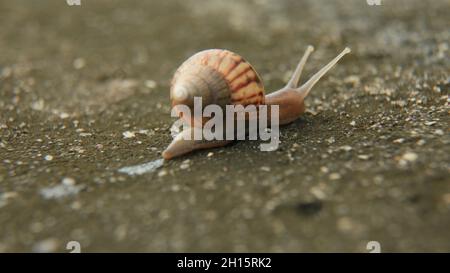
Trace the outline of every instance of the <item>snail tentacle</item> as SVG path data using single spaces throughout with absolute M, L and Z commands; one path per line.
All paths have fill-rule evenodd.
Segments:
M 302 73 L 304 67 L 308 58 L 313 51 L 314 51 L 314 47 L 310 45 L 309 45 L 306 50 L 304 54 L 296 68 L 291 78 L 286 86 L 288 88 L 297 88 L 298 86 L 299 80 Z
M 300 87 L 296 88 L 296 90 L 301 96 L 303 100 L 309 93 L 314 86 L 331 68 L 335 66 L 338 61 L 345 55 L 351 52 L 350 48 L 346 47 L 342 52 L 326 65 L 315 74 L 305 83 Z

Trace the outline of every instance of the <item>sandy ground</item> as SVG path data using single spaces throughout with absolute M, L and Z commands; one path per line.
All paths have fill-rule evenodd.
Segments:
M 328 252 L 335 251 L 366 252 L 367 241 L 379 241 L 382 252 L 450 251 L 450 178 L 449 96 L 450 78 L 449 43 L 450 1 L 382 0 L 382 6 L 368 6 L 365 1 L 192 1 L 81 1 L 81 6 L 69 6 L 63 1 L 0 1 L 0 251 L 67 252 L 66 243 L 78 240 L 82 251 L 223 251 Z M 199 152 L 165 163 L 156 171 L 133 176 L 118 172 L 119 168 L 160 159 L 160 153 L 171 140 L 169 129 L 172 122 L 168 93 L 170 79 L 181 62 L 194 53 L 207 48 L 227 48 L 244 56 L 259 71 L 268 93 L 284 85 L 308 43 L 316 48 L 305 70 L 305 79 L 348 45 L 353 51 L 319 83 L 307 100 L 308 112 L 299 120 L 281 129 L 281 148 L 274 152 L 259 152 L 259 141 L 242 141 L 223 148 Z

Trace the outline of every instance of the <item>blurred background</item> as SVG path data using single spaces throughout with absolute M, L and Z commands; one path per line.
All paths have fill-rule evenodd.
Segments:
M 265 252 L 365 252 L 368 241 L 378 241 L 383 252 L 450 251 L 450 197 L 449 76 L 450 0 L 381 0 L 381 5 L 370 6 L 365 0 L 205 1 L 198 0 L 168 1 L 99 1 L 81 0 L 81 6 L 70 6 L 63 0 L 29 1 L 23 0 L 3 1 L 0 8 L 0 252 L 65 252 L 68 241 L 80 242 L 81 251 L 170 252 L 196 251 Z M 319 69 L 347 45 L 353 50 L 314 89 L 306 102 L 308 111 L 301 119 L 281 129 L 281 149 L 268 153 L 260 152 L 258 141 L 242 141 L 223 148 L 199 152 L 168 162 L 153 172 L 132 176 L 116 171 L 122 167 L 157 160 L 171 139 L 169 129 L 174 120 L 170 118 L 169 83 L 176 68 L 192 54 L 207 48 L 224 48 L 239 53 L 254 66 L 262 78 L 268 94 L 285 84 L 308 44 L 316 48 L 305 69 L 303 80 Z

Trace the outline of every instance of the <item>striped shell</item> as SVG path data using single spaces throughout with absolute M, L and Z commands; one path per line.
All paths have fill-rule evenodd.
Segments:
M 172 102 L 172 106 L 183 104 L 193 108 L 193 97 L 202 97 L 202 103 L 204 107 L 210 104 L 217 104 L 224 108 L 227 105 L 259 105 L 265 103 L 265 94 L 263 85 L 259 76 L 253 67 L 239 55 L 228 50 L 216 49 L 212 49 L 199 52 L 188 59 L 177 69 L 171 83 L 170 97 Z

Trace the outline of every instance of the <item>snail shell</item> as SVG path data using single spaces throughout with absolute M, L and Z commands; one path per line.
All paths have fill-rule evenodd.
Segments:
M 265 94 L 263 85 L 261 79 L 255 70 L 244 58 L 237 54 L 227 50 L 219 49 L 211 49 L 199 52 L 188 59 L 177 69 L 171 83 L 170 95 L 172 106 L 176 108 L 177 105 L 186 105 L 193 109 L 194 96 L 202 98 L 203 106 L 212 104 L 216 104 L 224 108 L 227 105 L 259 105 L 265 103 Z

